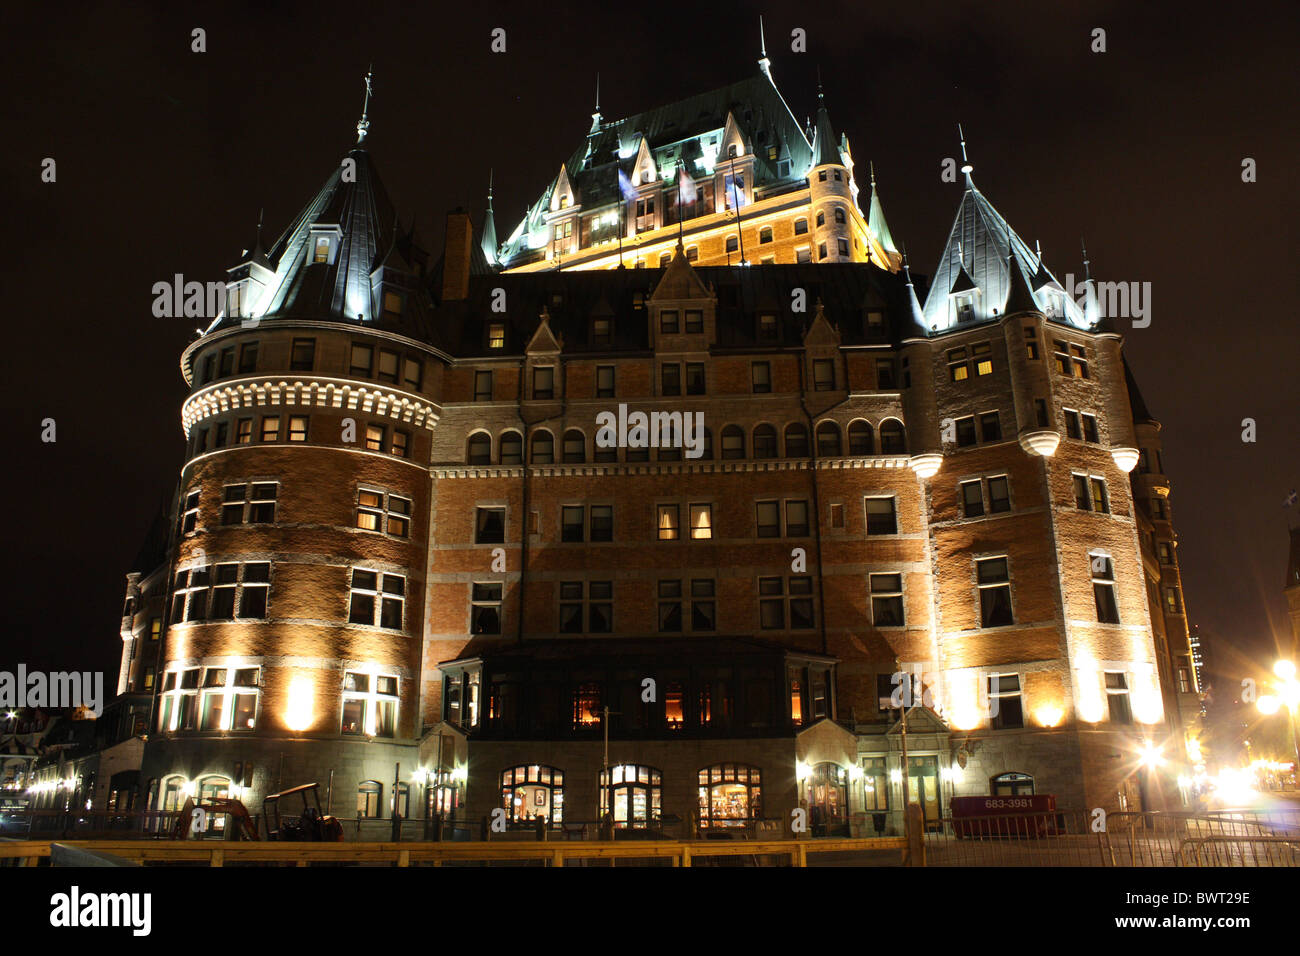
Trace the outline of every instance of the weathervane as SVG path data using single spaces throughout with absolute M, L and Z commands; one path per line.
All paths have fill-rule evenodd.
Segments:
M 369 130 L 370 124 L 367 117 L 368 107 L 368 103 L 372 93 L 371 81 L 372 79 L 372 64 L 365 77 L 365 96 L 363 102 L 363 110 L 362 115 L 356 126 L 358 136 L 357 143 L 361 144 L 364 140 Z

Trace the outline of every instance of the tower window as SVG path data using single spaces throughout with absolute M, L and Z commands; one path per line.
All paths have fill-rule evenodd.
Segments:
M 977 581 L 981 618 L 981 626 L 987 628 L 1014 624 L 1012 611 L 1008 561 L 1006 557 L 976 559 Z
M 292 341 L 291 361 L 290 368 L 294 371 L 312 371 L 314 363 L 315 339 L 296 339 Z
M 314 263 L 325 263 L 329 261 L 330 241 L 328 237 L 317 237 L 315 241 Z

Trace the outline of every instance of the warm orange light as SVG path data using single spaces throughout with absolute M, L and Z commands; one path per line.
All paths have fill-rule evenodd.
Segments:
M 301 676 L 294 678 L 290 685 L 288 703 L 284 717 L 286 726 L 292 731 L 304 731 L 310 728 L 314 721 L 313 706 L 313 684 L 309 677 Z

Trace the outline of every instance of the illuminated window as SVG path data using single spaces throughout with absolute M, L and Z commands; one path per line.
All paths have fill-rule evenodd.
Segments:
M 657 515 L 658 541 L 674 541 L 680 538 L 679 518 L 679 507 L 675 504 L 666 504 L 657 506 Z
M 392 630 L 402 630 L 403 622 L 406 585 L 405 577 L 398 575 L 353 568 L 350 592 L 349 623 L 379 627 Z
M 398 677 L 394 675 L 374 675 L 358 672 L 345 672 L 342 695 L 343 701 L 341 730 L 343 734 L 391 738 L 395 736 L 398 704 Z
M 368 424 L 366 430 L 366 450 L 383 452 L 385 445 L 385 441 L 387 430 L 386 425 L 374 424 Z
M 950 381 L 957 382 L 966 380 L 969 376 L 969 370 L 967 360 L 967 351 L 965 347 L 948 350 L 947 357 Z
M 712 523 L 711 504 L 689 504 L 690 530 L 690 536 L 692 540 L 712 539 Z
M 184 502 L 179 529 L 181 534 L 191 533 L 196 530 L 199 507 L 199 499 L 200 493 L 197 489 L 187 493 Z
M 662 776 L 659 770 L 648 766 L 627 764 L 601 770 L 600 778 L 600 815 L 602 819 L 609 816 L 615 829 L 644 828 L 661 820 Z
M 1166 612 L 1172 614 L 1178 614 L 1182 613 L 1182 609 L 1179 591 L 1178 587 L 1166 587 L 1164 590 L 1164 602 Z
M 1060 374 L 1068 376 L 1072 376 L 1073 372 L 1072 367 L 1072 362 L 1068 344 L 1062 340 L 1054 340 L 1054 345 L 1053 358 L 1056 370 Z
M 280 420 L 279 416 L 269 416 L 263 416 L 261 423 L 261 427 L 260 440 L 265 443 L 278 441 L 280 425 Z
M 252 430 L 253 418 L 238 418 L 236 426 L 236 433 L 235 440 L 237 444 L 249 444 L 252 440 Z
M 1089 379 L 1089 370 L 1086 349 L 1082 346 L 1070 345 L 1070 354 L 1073 361 L 1073 373 L 1076 378 Z
M 372 374 L 374 348 L 369 345 L 357 343 L 351 345 L 349 372 L 353 375 L 368 377 Z
M 402 538 L 408 537 L 412 502 L 406 498 L 376 490 L 361 488 L 359 492 L 356 525 L 359 529 L 371 531 L 382 531 L 390 535 Z
M 991 345 L 987 343 L 978 343 L 971 346 L 973 364 L 976 376 L 983 376 L 990 375 L 993 370 L 993 366 L 991 354 Z
M 317 237 L 315 241 L 314 263 L 324 263 L 329 261 L 329 254 L 330 242 L 328 237 Z
M 291 442 L 306 442 L 308 434 L 308 416 L 289 416 L 288 440 Z
M 489 324 L 488 341 L 488 347 L 491 349 L 503 349 L 505 344 L 505 328 L 504 324 L 497 323 Z
M 539 819 L 548 828 L 559 827 L 563 820 L 564 786 L 564 773 L 556 768 L 544 765 L 522 765 L 504 770 L 501 775 L 501 807 L 505 810 L 507 821 L 513 825 L 535 825 Z
M 1024 332 L 1026 343 L 1027 358 L 1030 360 L 1037 360 L 1040 358 L 1036 327 L 1024 327 Z
M 873 624 L 877 627 L 904 627 L 904 612 L 902 574 L 883 574 L 871 573 L 869 577 L 869 590 L 871 602 Z
M 376 781 L 365 781 L 358 785 L 357 796 L 357 814 L 359 818 L 370 819 L 379 818 L 381 814 L 381 804 L 383 785 Z M 345 705 L 344 721 L 345 725 L 344 733 L 360 733 L 360 731 L 350 731 L 346 730 L 347 722 L 347 706 Z M 364 709 L 364 705 L 360 705 L 358 713 Z

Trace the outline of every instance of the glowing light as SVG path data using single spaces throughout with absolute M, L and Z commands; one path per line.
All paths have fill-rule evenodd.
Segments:
M 196 784 L 194 781 L 190 781 L 181 786 L 181 792 L 188 797 L 194 797 L 196 793 Z
M 1228 804 L 1248 804 L 1254 802 L 1258 795 L 1253 774 L 1247 770 L 1235 768 L 1223 768 L 1216 778 L 1209 778 L 1217 800 Z
M 1271 695 L 1263 695 L 1257 701 L 1257 707 L 1260 712 L 1266 715 L 1271 715 L 1276 713 L 1281 706 L 1281 702 L 1278 698 Z
M 1283 686 L 1281 692 L 1281 698 L 1287 707 L 1294 711 L 1300 706 L 1300 682 L 1293 680 L 1287 680 Z
M 856 765 L 849 766 L 848 775 L 851 780 L 858 780 L 864 777 L 864 771 L 860 766 Z
M 890 770 L 890 778 L 892 783 L 901 783 L 902 779 L 902 775 L 901 770 L 897 769 Z
M 913 456 L 908 463 L 916 475 L 923 480 L 927 480 L 937 474 L 943 463 L 943 454 L 931 453 Z
M 1035 715 L 1040 724 L 1049 728 L 1055 727 L 1060 721 L 1064 715 L 1064 711 L 1061 707 L 1054 705 L 1046 705 L 1037 709 Z
M 1275 675 L 1288 682 L 1296 676 L 1296 666 L 1292 661 L 1283 659 L 1276 662 L 1273 669 Z
M 1161 748 L 1154 746 L 1149 742 L 1144 742 L 1139 752 L 1141 764 L 1149 768 L 1153 769 L 1162 765 L 1166 762 L 1161 753 Z
M 1037 430 L 1022 434 L 1019 438 L 1019 442 L 1026 453 L 1043 457 L 1053 457 L 1060 441 L 1060 434 L 1053 430 Z
M 1140 455 L 1139 449 L 1127 447 L 1117 447 L 1111 449 L 1111 455 L 1114 462 L 1119 469 L 1126 473 L 1131 472 L 1138 462 Z
M 1095 663 L 1091 658 L 1085 656 L 1078 658 L 1076 683 L 1078 688 L 1077 705 L 1080 719 L 1087 723 L 1099 723 L 1102 717 L 1103 707 L 1098 674 Z
M 796 776 L 797 780 L 802 780 L 808 777 L 811 773 L 811 767 L 803 761 L 796 761 Z
M 1192 738 L 1187 740 L 1186 751 L 1189 762 L 1195 765 L 1201 764 L 1203 760 L 1203 756 L 1198 739 Z
M 300 676 L 293 679 L 290 686 L 288 704 L 284 716 L 286 726 L 292 731 L 305 731 L 314 723 L 313 704 L 313 684 L 309 677 Z
M 452 772 L 452 778 L 460 782 L 465 782 L 467 779 L 467 765 L 458 765 Z

